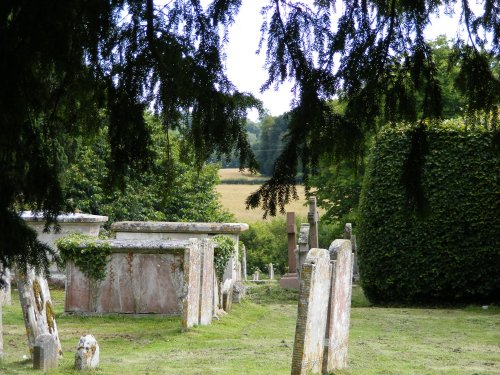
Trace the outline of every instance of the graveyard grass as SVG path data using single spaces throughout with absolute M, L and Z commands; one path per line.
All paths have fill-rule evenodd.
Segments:
M 57 370 L 50 371 L 49 374 L 72 374 L 75 347 L 81 334 L 91 333 L 97 337 L 101 350 L 101 366 L 94 374 L 259 374 L 290 374 L 297 307 L 297 292 L 279 289 L 275 282 L 252 287 L 244 303 L 233 305 L 233 310 L 219 321 L 214 321 L 211 326 L 199 327 L 182 332 L 180 318 L 115 316 L 95 317 L 66 316 L 62 314 L 64 303 L 64 292 L 52 290 L 60 336 L 65 354 Z M 359 287 L 354 287 L 349 348 L 349 370 L 335 373 L 340 375 L 401 374 L 500 374 L 500 307 L 491 306 L 485 311 L 480 306 L 448 309 L 376 308 L 369 305 Z M 13 306 L 4 306 L 4 342 L 5 358 L 0 364 L 0 374 L 23 374 L 40 373 L 31 369 L 31 362 L 23 359 L 23 355 L 28 355 L 24 327 L 17 294 L 13 294 Z

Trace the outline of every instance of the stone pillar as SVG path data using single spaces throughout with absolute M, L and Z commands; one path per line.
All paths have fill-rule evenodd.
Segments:
M 57 368 L 58 364 L 58 344 L 53 336 L 49 334 L 42 334 L 37 337 L 35 341 L 34 349 L 33 354 L 33 368 L 41 370 L 45 372 L 51 369 Z
M 308 219 L 310 227 L 310 248 L 316 248 L 319 246 L 318 227 L 317 225 L 319 220 L 319 215 L 316 202 L 316 197 L 309 197 L 309 208 Z
M 212 320 L 212 306 L 214 295 L 214 246 L 212 240 L 205 239 L 201 241 L 201 255 L 200 296 L 199 321 L 199 325 L 209 325 Z
M 353 282 L 358 282 L 360 278 L 359 269 L 357 259 L 357 250 L 356 235 L 352 235 L 351 237 L 351 241 L 353 257 Z
M 247 279 L 247 271 L 246 252 L 246 248 L 244 244 L 242 242 L 241 247 L 241 252 L 242 252 L 241 256 L 242 274 L 242 278 L 245 282 Z
M 184 257 L 184 287 L 187 289 L 184 291 L 182 318 L 182 327 L 185 329 L 190 328 L 199 323 L 200 294 L 201 292 L 200 282 L 201 266 L 201 258 L 199 240 L 197 239 L 190 239 L 190 246 L 185 250 Z
M 16 277 L 20 301 L 23 313 L 28 341 L 29 350 L 33 357 L 33 352 L 36 338 L 40 335 L 45 334 L 51 334 L 55 339 L 58 353 L 62 356 L 62 350 L 60 342 L 54 313 L 47 281 L 44 277 L 35 274 L 35 270 L 31 269 L 25 275 L 21 270 L 16 269 Z
M 280 286 L 284 288 L 299 289 L 299 284 L 297 275 L 296 254 L 297 245 L 296 244 L 296 235 L 295 216 L 295 212 L 287 212 L 287 222 L 286 226 L 288 238 L 288 271 L 280 280 Z
M 268 266 L 268 275 L 270 280 L 274 280 L 274 268 L 272 263 L 271 262 Z
M 308 252 L 310 248 L 309 242 L 310 226 L 309 224 L 301 224 L 299 235 L 298 245 L 297 258 L 297 274 L 300 281 L 300 276 L 302 267 L 304 263 Z
M 349 331 L 351 302 L 352 282 L 352 248 L 350 240 L 334 240 L 329 249 L 331 259 L 335 261 L 334 269 L 332 273 L 332 282 L 329 301 L 328 318 L 326 330 L 326 344 L 323 363 L 323 373 L 331 373 L 336 370 L 341 370 L 347 368 L 347 358 Z
M 330 256 L 327 250 L 323 249 L 313 248 L 308 254 L 302 270 L 302 276 L 300 282 L 300 290 L 294 347 L 293 351 L 291 375 L 317 374 L 321 373 L 323 360 L 330 286 L 331 282 L 331 271 Z
M 4 288 L 0 290 L 0 306 L 1 304 L 9 306 L 12 304 L 11 291 L 11 274 L 10 269 L 5 269 L 3 278 L 2 279 L 4 283 Z M 1 273 L 1 269 L 0 267 L 0 271 Z

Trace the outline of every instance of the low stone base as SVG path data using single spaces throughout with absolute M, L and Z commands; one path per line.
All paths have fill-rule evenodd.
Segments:
M 300 284 L 296 273 L 288 273 L 284 275 L 283 275 L 281 279 L 280 280 L 280 285 L 282 288 L 293 289 L 297 290 L 300 288 Z

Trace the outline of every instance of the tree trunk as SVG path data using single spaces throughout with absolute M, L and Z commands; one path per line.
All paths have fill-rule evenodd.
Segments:
M 23 274 L 20 270 L 16 270 L 16 277 L 21 305 L 28 339 L 29 350 L 32 355 L 37 336 L 44 334 L 50 334 L 56 339 L 59 355 L 62 355 L 62 350 L 59 338 L 53 307 L 51 300 L 48 284 L 46 278 L 35 274 L 34 270 L 30 269 L 27 274 Z

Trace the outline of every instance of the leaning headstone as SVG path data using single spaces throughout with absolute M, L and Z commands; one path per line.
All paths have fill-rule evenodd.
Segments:
M 309 251 L 302 270 L 295 337 L 293 353 L 291 374 L 295 375 L 316 374 L 321 373 L 324 353 L 325 336 L 328 308 L 330 286 L 331 282 L 331 273 L 330 256 L 327 250 L 315 248 Z
M 244 244 L 241 244 L 241 260 L 242 274 L 242 278 L 245 282 L 247 279 L 247 272 L 246 253 L 246 248 Z
M 77 351 L 75 355 L 75 369 L 80 370 L 92 369 L 99 366 L 99 361 L 100 351 L 99 346 L 94 336 L 88 334 L 84 336 L 81 336 L 79 342 L 77 346 Z
M 57 344 L 58 354 L 62 356 L 62 348 L 60 343 L 56 321 L 48 285 L 46 278 L 40 275 L 36 275 L 34 270 L 30 268 L 26 274 L 20 269 L 15 270 L 20 301 L 23 313 L 26 331 L 28 338 L 29 353 L 33 354 L 34 347 L 36 338 L 40 335 L 45 334 L 51 334 L 55 339 Z
M 36 337 L 33 353 L 33 368 L 41 370 L 45 372 L 58 366 L 58 359 L 59 355 L 58 350 L 58 344 L 56 340 L 53 335 L 47 334 L 43 334 Z
M 347 368 L 347 358 L 349 331 L 351 302 L 352 280 L 352 248 L 350 240 L 338 240 L 333 241 L 329 249 L 331 259 L 335 261 L 334 269 L 332 273 L 332 283 L 329 302 L 328 319 L 326 330 L 326 340 L 327 345 L 325 349 L 323 365 L 323 373 L 330 373 L 336 370 L 341 370 Z
M 268 268 L 268 275 L 270 280 L 274 280 L 274 268 L 272 263 L 269 263 Z
M 201 271 L 201 260 L 200 243 L 198 239 L 190 239 L 190 246 L 184 251 L 184 285 L 186 290 L 184 291 L 182 318 L 182 326 L 184 329 L 193 327 L 195 325 L 199 324 L 200 295 L 201 291 L 200 279 Z
M 201 258 L 200 293 L 199 324 L 202 325 L 209 325 L 212 320 L 212 310 L 214 287 L 214 283 L 213 279 L 214 275 L 214 248 L 212 240 L 203 239 L 201 242 Z

